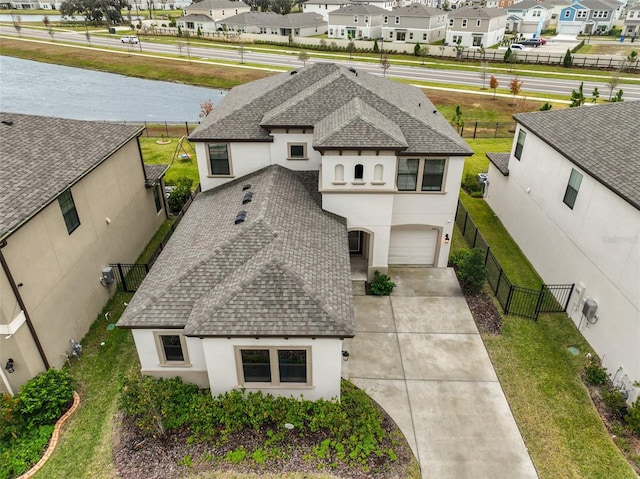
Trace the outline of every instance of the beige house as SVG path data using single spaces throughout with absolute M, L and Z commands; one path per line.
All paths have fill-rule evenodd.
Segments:
M 62 366 L 71 350 L 70 340 L 82 338 L 116 288 L 110 277 L 103 278 L 103 269 L 113 262 L 132 263 L 166 217 L 166 209 L 162 181 L 166 166 L 144 167 L 137 137 L 144 131 L 141 126 L 71 120 L 0 112 L 0 276 L 0 390 L 13 394 L 29 379 L 48 368 Z
M 351 4 L 329 13 L 329 29 L 328 38 L 353 39 L 376 39 L 381 37 L 382 31 L 382 19 L 384 15 L 389 15 L 389 11 L 374 5 L 364 4 Z
M 449 45 L 454 46 L 459 43 L 462 47 L 482 47 L 486 48 L 497 44 L 503 40 L 505 32 L 508 14 L 502 9 L 475 7 L 469 7 L 461 8 L 448 13 L 449 23 L 445 45 Z
M 327 25 L 322 16 L 316 13 L 295 13 L 284 15 L 277 14 L 273 12 L 249 12 L 239 14 L 224 20 L 219 21 L 217 25 L 221 25 L 229 32 L 281 35 L 279 36 L 307 37 L 327 33 Z
M 183 16 L 176 20 L 177 25 L 183 30 L 194 32 L 200 31 L 203 32 L 214 32 L 221 28 L 218 24 L 219 20 L 224 20 L 239 14 L 248 12 L 252 9 L 242 1 L 220 0 L 201 0 L 203 1 L 193 3 L 183 9 Z
M 447 13 L 442 10 L 425 6 L 426 5 L 415 3 L 408 6 L 395 9 L 387 15 L 383 16 L 382 30 L 384 39 L 389 41 L 413 43 L 419 42 L 428 43 L 436 42 L 445 38 L 447 25 Z

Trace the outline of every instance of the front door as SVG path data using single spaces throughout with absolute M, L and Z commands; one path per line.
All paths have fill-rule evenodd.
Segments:
M 396 41 L 400 41 L 404 42 L 406 38 L 406 32 L 402 31 L 396 31 Z
M 349 231 L 348 234 L 349 247 L 349 251 L 351 256 L 362 256 L 363 236 L 363 231 Z

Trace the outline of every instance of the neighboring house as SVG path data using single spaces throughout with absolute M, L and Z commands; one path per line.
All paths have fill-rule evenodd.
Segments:
M 634 38 L 640 36 L 640 7 L 629 8 L 625 17 L 624 22 L 623 34 L 630 37 Z
M 548 30 L 551 20 L 552 10 L 543 3 L 538 0 L 523 0 L 522 2 L 516 3 L 506 8 L 506 11 L 509 15 L 510 20 L 506 30 L 513 32 L 517 32 L 527 38 L 534 36 L 539 37 L 542 31 Z
M 306 37 L 327 33 L 327 23 L 323 20 L 322 16 L 315 13 L 296 13 L 284 15 L 280 15 L 272 12 L 249 12 L 240 14 L 218 22 L 224 28 L 228 31 L 233 32 L 238 32 L 279 35 L 283 36 Z
M 214 32 L 221 28 L 217 24 L 218 21 L 226 19 L 236 15 L 251 11 L 250 7 L 241 1 L 221 0 L 203 0 L 197 3 L 193 3 L 183 9 L 183 17 L 176 19 L 176 23 L 182 30 L 197 31 L 199 26 L 202 32 Z
M 218 107 L 202 123 L 189 138 L 195 143 L 202 189 L 122 317 L 118 326 L 132 328 L 143 373 L 163 377 L 178 375 L 218 393 L 238 387 L 312 399 L 339 397 L 342 354 L 341 339 L 354 336 L 350 262 L 362 265 L 370 278 L 376 269 L 386 273 L 389 264 L 446 267 L 464 159 L 473 153 L 419 89 L 338 65 L 318 63 L 308 67 L 259 80 L 232 89 Z
M 104 268 L 115 262 L 133 263 L 145 245 L 166 218 L 166 209 L 162 180 L 166 166 L 144 167 L 137 139 L 144 129 L 140 126 L 81 121 L 1 112 L 0 135 L 0 286 L 0 390 L 14 393 L 29 379 L 50 367 L 61 367 L 66 361 L 65 354 L 71 350 L 70 339 L 81 340 L 115 290 L 115 284 L 99 281 Z M 13 361 L 15 371 L 9 375 L 4 368 L 10 357 Z
M 612 29 L 619 14 L 619 7 L 600 0 L 577 0 L 572 4 L 562 9 L 558 18 L 557 27 L 557 33 L 568 35 L 606 33 Z
M 447 24 L 447 13 L 441 10 L 415 3 L 408 6 L 397 8 L 387 14 L 383 15 L 382 26 L 382 30 L 384 39 L 390 41 L 415 43 L 417 42 L 430 43 L 445 39 Z
M 467 7 L 448 12 L 449 24 L 446 36 L 445 44 L 452 45 L 456 45 L 459 41 L 461 46 L 466 47 L 489 47 L 500 43 L 504 38 L 507 20 L 507 14 L 501 9 L 490 9 L 479 7 Z
M 376 39 L 381 37 L 382 33 L 382 21 L 384 16 L 390 13 L 388 10 L 373 5 L 363 4 L 351 4 L 329 13 L 329 27 L 328 38 L 355 39 Z
M 351 3 L 355 5 L 370 5 L 378 7 L 389 11 L 398 6 L 398 0 L 352 0 Z
M 511 154 L 490 154 L 489 183 L 486 200 L 546 283 L 576 283 L 567 312 L 580 331 L 603 360 L 603 364 L 618 381 L 630 390 L 632 382 L 640 379 L 640 247 L 640 158 L 637 147 L 638 132 L 637 123 L 630 120 L 640 118 L 640 102 L 624 102 L 552 111 L 514 114 L 517 124 L 514 144 Z M 628 398 L 632 400 L 639 394 L 635 387 Z M 606 135 L 593 134 L 605 131 Z
M 329 13 L 352 3 L 350 0 L 307 0 L 302 4 L 303 12 L 306 13 L 313 13 L 318 14 L 322 16 L 324 21 L 328 23 L 329 19 Z
M 561 14 L 562 9 L 572 4 L 571 0 L 543 0 L 541 3 L 549 9 L 551 10 L 551 15 L 549 27 L 550 29 L 557 28 L 558 20 Z
M 128 0 L 128 3 L 131 7 L 131 11 L 132 15 L 148 9 L 151 5 L 156 10 L 182 10 L 192 4 L 192 0 Z

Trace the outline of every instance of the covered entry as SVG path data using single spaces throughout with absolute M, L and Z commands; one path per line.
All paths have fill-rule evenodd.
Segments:
M 430 266 L 434 266 L 437 249 L 438 236 L 438 229 L 431 226 L 417 225 L 404 225 L 402 226 L 396 226 L 391 228 L 389 251 L 388 264 Z
M 348 232 L 349 248 L 352 280 L 367 280 L 369 261 L 369 251 L 371 238 L 371 234 L 361 230 L 353 230 Z

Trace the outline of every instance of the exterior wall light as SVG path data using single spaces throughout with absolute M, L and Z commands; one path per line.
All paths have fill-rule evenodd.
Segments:
M 14 360 L 11 358 L 9 358 L 5 366 L 5 370 L 9 373 L 13 373 L 14 371 Z
M 445 244 L 448 244 L 450 242 L 450 238 L 448 234 L 445 234 L 444 240 Z
M 345 350 L 343 350 L 342 353 L 342 357 L 343 361 L 348 361 L 350 356 L 349 352 Z

